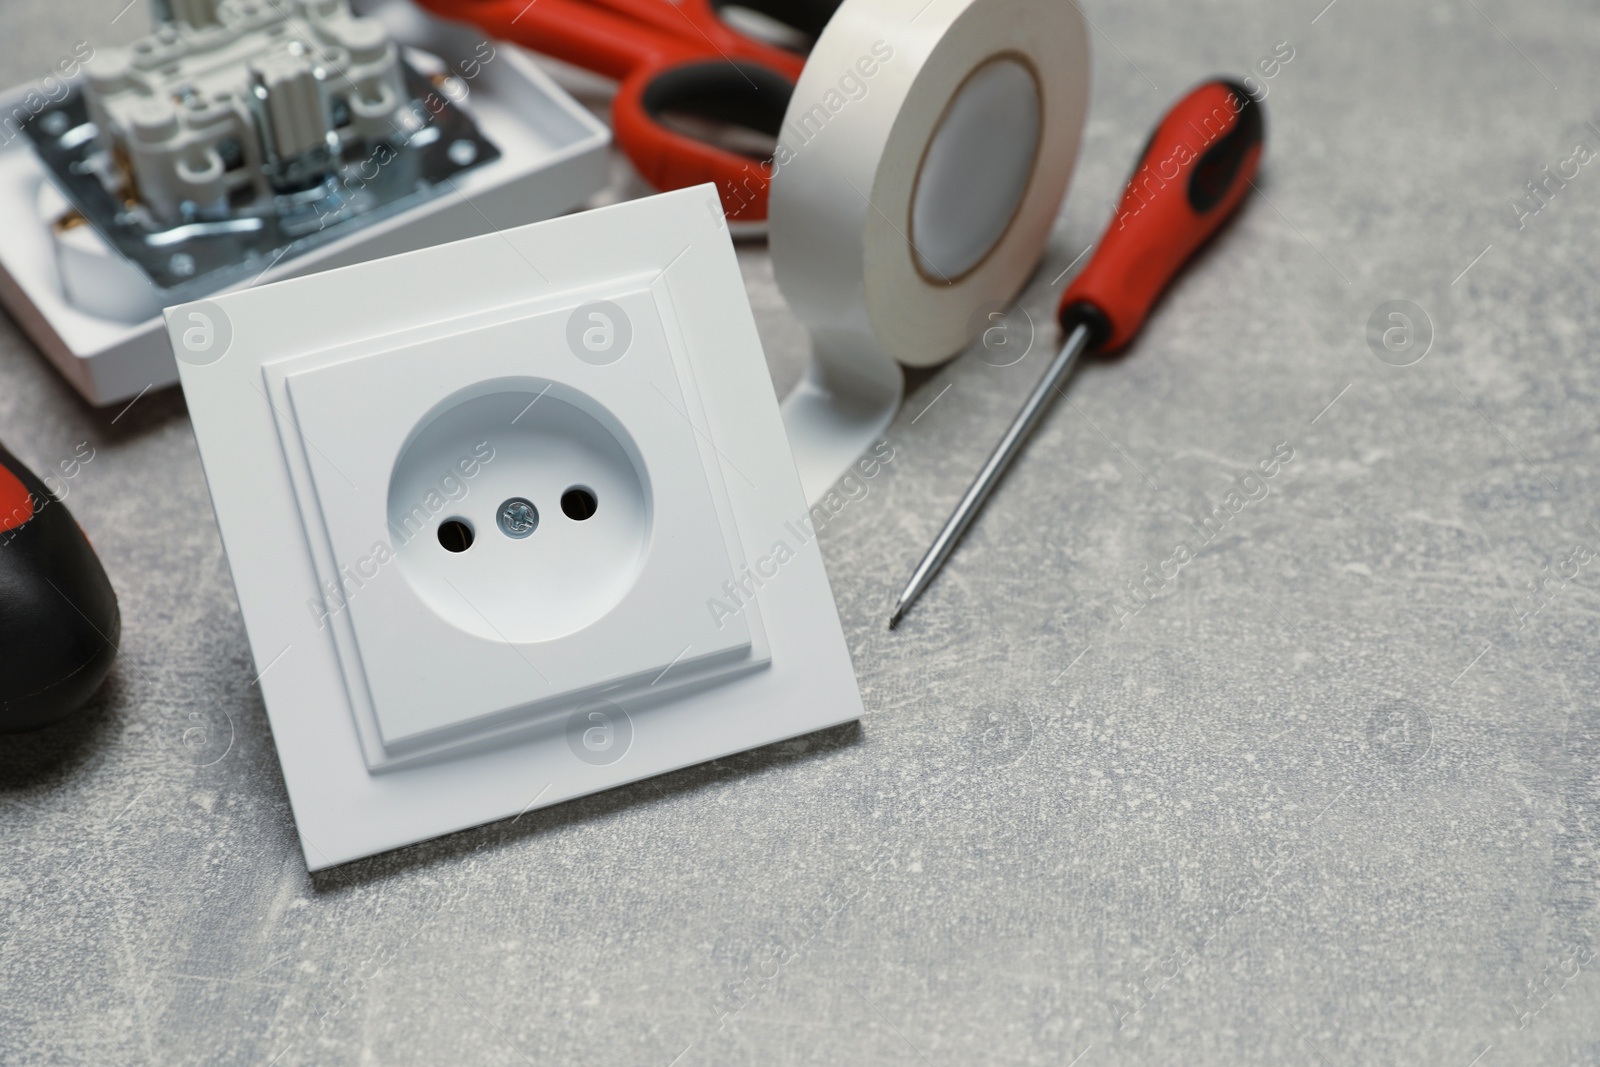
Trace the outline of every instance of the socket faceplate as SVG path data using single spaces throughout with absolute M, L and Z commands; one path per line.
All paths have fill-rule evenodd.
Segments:
M 559 292 L 527 304 L 271 363 L 265 370 L 270 394 L 288 397 L 278 434 L 283 448 L 305 464 L 315 498 L 307 533 L 328 540 L 333 566 L 322 571 L 324 596 L 307 603 L 308 616 L 321 624 L 347 608 L 355 642 L 345 675 L 363 674 L 384 750 L 375 767 L 439 740 L 473 741 L 484 726 L 528 722 L 584 698 L 696 675 L 712 664 L 738 670 L 754 665 L 747 616 L 716 620 L 704 607 L 705 590 L 719 590 L 735 573 L 707 479 L 722 475 L 700 455 L 657 302 L 669 299 L 642 277 L 599 289 Z M 567 325 L 604 300 L 630 332 L 625 353 L 598 366 L 570 350 Z M 510 537 L 497 526 L 497 510 L 508 499 L 530 500 L 543 518 L 526 537 Z M 587 488 L 598 502 L 593 516 L 578 522 L 561 513 L 560 496 L 574 485 Z M 446 523 L 466 524 L 471 546 L 455 552 L 438 535 Z
M 715 190 L 703 186 L 172 308 L 167 319 L 309 866 L 314 869 L 859 717 L 860 699 Z

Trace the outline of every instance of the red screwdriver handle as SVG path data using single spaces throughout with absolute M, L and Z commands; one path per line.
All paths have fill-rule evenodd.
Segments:
M 1127 185 L 1115 215 L 1090 262 L 1065 290 L 1057 313 L 1065 334 L 1081 323 L 1091 327 L 1091 347 L 1107 352 L 1121 349 L 1136 335 L 1157 298 L 1191 255 L 1221 226 L 1243 199 L 1258 168 L 1264 145 L 1263 108 L 1240 84 L 1217 79 L 1192 90 L 1166 115 L 1151 137 Z

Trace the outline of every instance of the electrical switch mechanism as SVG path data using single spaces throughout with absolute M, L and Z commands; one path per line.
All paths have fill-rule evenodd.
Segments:
M 51 225 L 63 289 L 80 308 L 117 318 L 139 311 L 100 304 L 126 299 L 126 288 L 104 283 L 124 266 L 107 253 L 115 251 L 143 273 L 166 305 L 215 291 L 363 225 L 388 217 L 448 189 L 451 176 L 499 157 L 499 151 L 441 88 L 449 75 L 442 63 L 429 75 L 412 63 L 379 20 L 353 14 L 346 0 L 157 0 L 154 31 L 124 48 L 105 48 L 86 65 L 87 81 L 57 106 L 31 117 L 25 130 L 69 207 Z

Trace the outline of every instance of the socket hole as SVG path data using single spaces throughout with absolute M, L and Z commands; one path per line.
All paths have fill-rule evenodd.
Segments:
M 450 518 L 439 525 L 437 533 L 438 540 L 442 547 L 453 553 L 465 552 L 474 542 L 474 533 L 470 524 L 459 518 Z
M 597 509 L 597 498 L 591 490 L 582 486 L 570 487 L 562 496 L 560 502 L 563 513 L 569 518 L 576 521 L 584 521 L 593 516 Z

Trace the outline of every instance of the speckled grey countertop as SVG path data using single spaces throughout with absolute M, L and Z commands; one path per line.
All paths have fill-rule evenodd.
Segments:
M 120 416 L 83 405 L 10 321 L 0 316 L 0 438 L 39 469 L 92 444 L 68 503 L 105 558 L 126 620 L 122 658 L 91 714 L 49 732 L 0 742 L 0 1063 L 964 1064 L 1600 1064 L 1600 734 L 1597 620 L 1597 506 L 1600 175 L 1583 166 L 1535 216 L 1510 207 L 1542 170 L 1600 143 L 1600 24 L 1585 3 L 1498 0 L 1086 3 L 1096 66 L 1081 167 L 1025 309 L 1047 324 L 1057 275 L 1092 241 L 1149 126 L 1184 87 L 1212 73 L 1246 70 L 1287 40 L 1295 55 L 1268 84 L 1269 153 L 1259 193 L 1167 299 L 1129 356 L 1082 372 L 942 577 L 897 633 L 884 629 L 885 606 L 1042 367 L 1049 326 L 1029 359 L 1001 368 L 980 349 L 912 381 L 890 464 L 820 537 L 867 707 L 860 723 L 308 877 L 299 850 L 181 395 L 149 394 Z M 126 41 L 148 17 L 120 0 L 12 1 L 0 8 L 0 85 L 32 80 L 77 40 Z M 787 388 L 803 366 L 807 338 L 776 292 L 764 247 L 740 251 L 777 386 Z M 1403 368 L 1374 357 L 1365 324 L 1385 300 L 1415 301 L 1434 325 L 1427 355 Z M 1198 551 L 1146 601 L 1127 594 L 1182 543 Z M 1276 448 L 1293 452 L 1275 475 L 1227 507 L 1238 478 Z M 1229 520 L 1207 542 L 1200 521 L 1220 504 Z M 1527 586 L 1557 570 L 1538 612 Z

